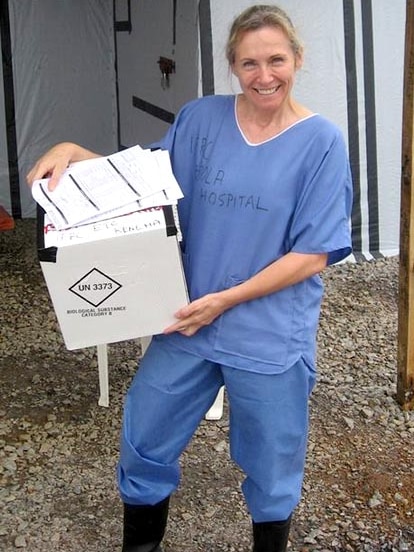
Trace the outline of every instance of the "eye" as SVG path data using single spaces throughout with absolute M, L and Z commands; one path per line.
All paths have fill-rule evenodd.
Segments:
M 246 60 L 242 62 L 242 66 L 244 70 L 245 69 L 249 70 L 255 68 L 256 64 L 253 60 Z
M 274 66 L 278 66 L 282 64 L 283 64 L 284 60 L 285 59 L 281 56 L 276 56 L 271 59 L 271 65 Z

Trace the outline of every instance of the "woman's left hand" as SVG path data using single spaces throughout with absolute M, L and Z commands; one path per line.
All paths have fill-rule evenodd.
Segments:
M 210 324 L 226 310 L 226 304 L 224 300 L 223 292 L 208 294 L 192 302 L 179 310 L 175 315 L 178 321 L 166 328 L 162 333 L 169 334 L 174 332 L 178 332 L 186 336 L 192 336 L 202 327 Z

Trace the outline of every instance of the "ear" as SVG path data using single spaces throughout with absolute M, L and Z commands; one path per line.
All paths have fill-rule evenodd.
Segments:
M 300 70 L 302 68 L 303 64 L 303 52 L 301 49 L 295 56 L 295 68 L 296 70 Z

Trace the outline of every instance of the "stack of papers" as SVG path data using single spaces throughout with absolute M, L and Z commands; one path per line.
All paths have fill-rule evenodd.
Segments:
M 145 150 L 138 145 L 109 156 L 79 162 L 70 166 L 63 174 L 55 190 L 49 191 L 47 178 L 34 181 L 32 188 L 33 198 L 41 205 L 56 229 L 61 230 L 126 214 L 139 210 L 166 205 L 175 205 L 183 194 L 173 174 L 168 151 L 159 150 L 153 151 Z

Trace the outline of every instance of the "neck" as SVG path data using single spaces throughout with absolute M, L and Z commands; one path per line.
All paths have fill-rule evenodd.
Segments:
M 242 93 L 237 98 L 236 111 L 239 125 L 246 138 L 253 143 L 260 143 L 279 134 L 298 121 L 311 115 L 311 111 L 290 98 L 287 102 L 276 111 L 257 110 L 250 104 L 246 100 Z
M 282 130 L 297 121 L 310 115 L 312 112 L 297 102 L 292 98 L 288 98 L 287 101 L 276 110 L 259 110 L 247 102 L 243 94 L 238 95 L 238 104 L 237 106 L 238 116 L 241 117 L 250 124 L 254 124 L 261 128 L 274 127 L 280 128 Z

